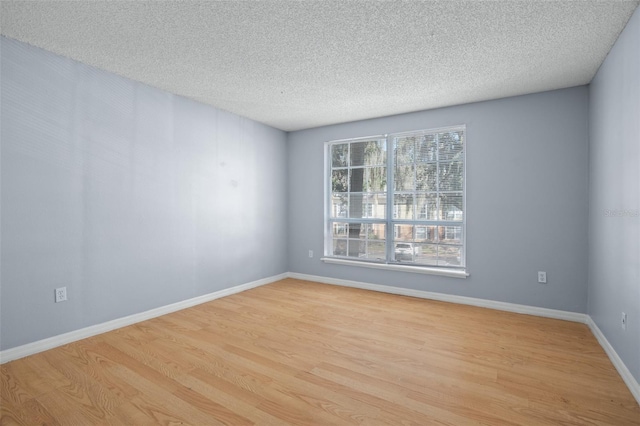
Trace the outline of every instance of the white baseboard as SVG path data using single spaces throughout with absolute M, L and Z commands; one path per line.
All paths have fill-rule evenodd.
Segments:
M 475 298 L 361 282 L 289 272 L 243 284 L 201 296 L 110 321 L 5 350 L 0 352 L 0 364 L 21 358 L 83 339 L 204 303 L 284 279 L 290 278 L 401 295 L 488 308 L 505 311 L 584 323 L 588 325 L 635 398 L 640 405 L 640 385 L 590 316 L 585 314 Z
M 605 351 L 625 383 L 638 403 L 640 405 L 640 383 L 636 380 L 605 336 L 590 316 L 587 324 L 602 347 Z
M 289 273 L 289 277 L 302 280 L 313 281 L 328 284 L 350 287 L 421 298 L 461 304 L 487 308 L 517 313 L 526 314 L 583 323 L 587 323 L 589 317 L 585 314 L 551 309 L 516 304 L 469 297 L 417 290 L 362 282 L 338 279 L 297 273 Z
M 83 339 L 167 314 L 237 293 L 287 278 L 288 272 L 278 275 L 254 281 L 193 298 L 186 300 L 106 322 L 37 341 L 5 350 L 0 352 L 0 364 L 28 356 Z
M 619 373 L 635 398 L 640 405 L 640 386 L 622 360 L 589 315 L 579 313 L 542 308 L 496 301 L 460 296 L 417 290 L 360 282 L 296 273 L 288 273 L 290 278 L 369 290 L 428 299 L 462 304 L 488 308 L 505 311 L 577 322 L 587 324 Z

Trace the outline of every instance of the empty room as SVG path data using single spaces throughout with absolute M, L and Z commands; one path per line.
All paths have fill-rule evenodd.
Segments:
M 638 0 L 528 1 L 14 1 L 0 0 L 0 425 L 640 425 L 640 9 Z

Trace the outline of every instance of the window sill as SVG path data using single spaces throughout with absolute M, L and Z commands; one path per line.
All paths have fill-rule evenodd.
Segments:
M 439 268 L 424 267 L 408 265 L 402 265 L 377 263 L 371 262 L 357 261 L 338 258 L 324 257 L 320 259 L 325 263 L 353 266 L 386 270 L 406 272 L 423 274 L 444 276 L 464 279 L 470 275 L 466 271 L 462 270 Z

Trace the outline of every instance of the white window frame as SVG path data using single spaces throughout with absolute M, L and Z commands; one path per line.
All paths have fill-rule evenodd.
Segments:
M 324 217 L 325 239 L 325 252 L 322 261 L 328 263 L 429 274 L 461 278 L 469 277 L 466 253 L 467 231 L 466 222 L 468 215 L 466 187 L 466 169 L 467 133 L 465 125 L 454 126 L 356 138 L 329 141 L 325 143 L 325 177 L 324 181 L 325 195 L 325 213 Z M 395 138 L 420 134 L 430 134 L 441 133 L 450 131 L 464 131 L 464 139 L 463 186 L 462 190 L 463 204 L 463 214 L 462 221 L 454 222 L 446 220 L 425 220 L 416 207 L 413 220 L 406 220 L 398 219 L 398 209 L 393 204 L 394 144 Z M 387 157 L 386 161 L 387 173 L 387 181 L 386 216 L 383 220 L 370 218 L 368 214 L 363 214 L 363 218 L 356 218 L 350 219 L 331 217 L 331 173 L 332 169 L 331 146 L 335 144 L 340 144 L 376 140 L 386 139 Z M 461 266 L 436 266 L 413 263 L 402 263 L 395 261 L 395 228 L 394 224 L 404 224 L 416 226 L 458 226 L 462 227 Z M 332 251 L 333 241 L 331 227 L 334 222 L 350 222 L 362 223 L 384 223 L 386 227 L 387 259 L 383 260 L 373 260 L 342 256 L 333 256 Z

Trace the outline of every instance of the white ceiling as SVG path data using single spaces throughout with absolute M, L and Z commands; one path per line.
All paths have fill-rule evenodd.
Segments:
M 1 34 L 100 68 L 288 131 L 369 118 L 588 84 L 640 1 L 636 0 L 516 1 L 259 1 L 64 1 L 2 1 Z

